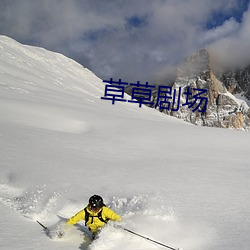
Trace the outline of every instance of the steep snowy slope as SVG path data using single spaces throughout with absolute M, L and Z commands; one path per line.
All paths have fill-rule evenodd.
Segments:
M 89 249 L 93 250 L 116 249 L 163 249 L 145 240 L 109 226 L 103 230 L 98 240 L 91 244 L 78 227 L 73 227 L 62 240 L 51 240 L 42 232 L 41 227 L 34 221 L 38 219 L 51 227 L 59 220 L 57 216 L 69 217 L 85 206 L 90 195 L 97 193 L 103 196 L 106 204 L 123 216 L 122 225 L 141 234 L 174 247 L 181 247 L 186 250 L 235 249 L 249 249 L 250 186 L 249 153 L 250 136 L 247 132 L 197 127 L 166 116 L 153 109 L 145 107 L 140 108 L 135 103 L 116 103 L 112 105 L 110 101 L 102 100 L 105 84 L 92 73 L 75 62 L 61 55 L 39 48 L 24 46 L 9 38 L 0 36 L 0 184 L 0 210 L 2 215 L 0 245 L 4 249 Z M 17 238 L 12 241 L 8 240 L 11 235 Z

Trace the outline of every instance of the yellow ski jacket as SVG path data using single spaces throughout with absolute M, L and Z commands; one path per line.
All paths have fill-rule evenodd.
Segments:
M 103 206 L 99 211 L 95 212 L 91 211 L 88 207 L 85 208 L 89 214 L 89 216 L 88 221 L 85 221 L 86 224 L 92 233 L 95 233 L 107 223 L 103 222 L 109 220 L 121 222 L 121 217 L 112 210 L 109 208 L 105 206 Z M 81 220 L 85 220 L 85 210 L 83 209 L 73 216 L 67 221 L 67 224 L 69 224 L 73 225 L 80 221 Z M 101 218 L 104 220 L 104 221 L 100 220 L 98 217 L 98 213 L 99 215 L 101 210 Z

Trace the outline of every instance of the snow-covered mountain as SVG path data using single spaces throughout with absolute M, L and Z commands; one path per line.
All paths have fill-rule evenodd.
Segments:
M 84 222 L 67 231 L 62 239 L 49 239 L 36 222 L 37 218 L 52 229 L 59 220 L 58 215 L 67 218 L 79 211 L 87 204 L 89 196 L 96 193 L 102 195 L 106 204 L 122 216 L 123 226 L 138 233 L 175 248 L 181 247 L 185 250 L 233 250 L 237 249 L 248 250 L 250 245 L 249 234 L 250 203 L 249 199 L 250 191 L 249 150 L 250 134 L 241 131 L 217 129 L 195 126 L 147 107 L 139 108 L 136 103 L 116 102 L 113 106 L 110 100 L 103 100 L 105 84 L 91 72 L 65 56 L 39 48 L 22 45 L 8 37 L 0 36 L 0 203 L 1 221 L 0 248 L 6 250 L 21 249 L 55 249 L 110 250 L 163 249 L 160 246 L 122 230 L 109 225 L 102 231 L 99 238 L 92 244 L 84 234 Z
M 183 64 L 181 64 L 177 70 L 177 77 L 171 87 L 176 90 L 176 95 L 173 94 L 172 102 L 176 105 L 171 105 L 169 109 L 160 109 L 160 111 L 172 116 L 180 118 L 188 122 L 198 125 L 213 127 L 244 129 L 248 130 L 250 126 L 250 109 L 248 105 L 249 101 L 249 69 L 239 70 L 235 71 L 219 72 L 213 63 L 213 60 L 208 50 L 202 49 L 193 55 L 187 58 Z M 205 102 L 201 100 L 201 106 L 195 111 L 195 107 L 199 104 L 198 100 L 191 109 L 189 105 L 185 105 L 186 101 L 186 97 L 184 93 L 187 93 L 187 88 L 190 88 L 190 95 L 194 96 L 200 92 L 195 90 L 196 89 L 204 90 L 207 92 L 199 96 L 207 98 L 206 108 L 204 108 Z M 158 91 L 155 91 L 153 98 L 155 104 L 157 101 Z M 177 111 L 177 101 L 180 90 L 181 90 L 179 106 L 180 107 Z M 168 107 L 168 103 L 162 106 L 164 107 Z M 189 101 L 194 103 L 194 98 Z M 206 112 L 199 112 L 203 110 Z

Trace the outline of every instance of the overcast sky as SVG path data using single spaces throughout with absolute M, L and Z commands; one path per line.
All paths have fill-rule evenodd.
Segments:
M 108 79 L 112 77 L 116 79 L 120 78 L 125 81 L 155 81 L 165 77 L 168 71 L 182 60 L 201 48 L 210 46 L 221 61 L 225 63 L 250 63 L 250 15 L 249 0 L 0 0 L 0 33 L 11 37 L 22 43 L 40 46 L 55 51 L 60 52 L 76 60 L 103 79 Z

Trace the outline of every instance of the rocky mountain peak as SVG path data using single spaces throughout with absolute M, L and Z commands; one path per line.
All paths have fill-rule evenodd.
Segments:
M 250 92 L 249 88 L 250 82 L 250 67 L 244 70 L 219 73 L 214 71 L 215 65 L 212 64 L 213 61 L 208 50 L 206 49 L 202 49 L 186 59 L 177 69 L 177 76 L 172 87 L 175 91 L 175 97 L 172 98 L 173 105 L 166 104 L 166 106 L 162 105 L 162 108 L 158 110 L 169 115 L 177 117 L 197 125 L 228 128 L 243 129 L 250 129 L 250 110 L 246 102 L 246 101 L 236 98 L 233 94 L 238 93 L 244 93 L 244 97 L 250 97 Z M 202 109 L 204 105 L 200 105 L 200 108 L 194 111 L 189 107 L 192 105 L 186 105 L 187 100 L 185 96 L 184 96 L 187 90 L 191 90 L 192 97 L 197 94 L 197 89 L 201 89 L 207 91 L 202 96 L 207 99 L 207 105 L 205 113 Z M 174 104 L 177 101 L 173 98 L 180 96 L 179 100 L 179 106 L 178 111 Z M 153 98 L 156 102 L 157 93 Z M 181 92 L 179 96 L 179 91 Z
M 200 51 L 189 57 L 181 64 L 177 70 L 177 77 L 195 76 L 198 75 L 206 74 L 207 70 L 208 72 L 210 68 L 209 64 L 210 64 L 209 52 L 205 49 L 201 49 Z

